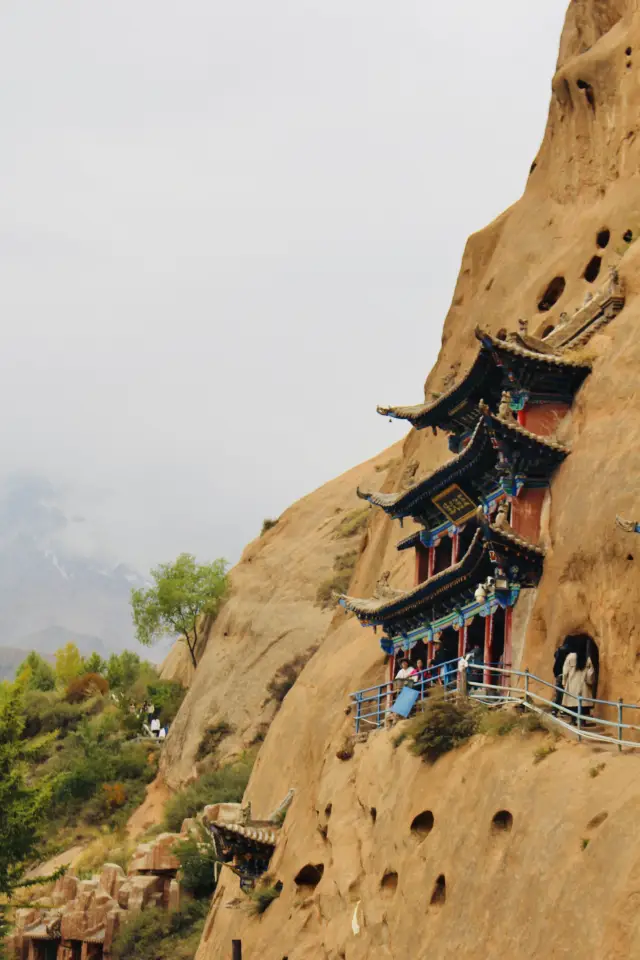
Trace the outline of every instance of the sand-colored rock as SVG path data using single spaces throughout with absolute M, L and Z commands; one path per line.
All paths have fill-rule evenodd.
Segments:
M 272 809 L 291 786 L 297 789 L 271 867 L 271 874 L 284 884 L 282 895 L 260 918 L 224 906 L 239 895 L 236 879 L 224 869 L 196 960 L 213 960 L 228 955 L 231 937 L 241 937 L 246 954 L 269 960 L 396 958 L 560 957 L 625 958 L 640 955 L 640 927 L 636 915 L 640 852 L 634 841 L 640 797 L 639 758 L 564 742 L 539 765 L 532 762 L 536 738 L 477 741 L 428 768 L 380 731 L 345 761 L 336 758 L 353 720 L 345 714 L 349 691 L 380 682 L 386 674 L 377 639 L 350 617 L 338 612 L 316 653 L 285 700 L 265 739 L 246 795 L 256 809 Z M 567 14 L 545 135 L 521 200 L 467 242 L 436 366 L 427 379 L 424 392 L 441 391 L 469 365 L 477 348 L 473 328 L 517 330 L 519 318 L 528 318 L 530 334 L 539 335 L 585 303 L 616 266 L 626 289 L 626 307 L 584 348 L 594 365 L 558 435 L 572 450 L 552 482 L 545 523 L 547 554 L 542 581 L 519 614 L 514 646 L 517 662 L 550 679 L 553 650 L 568 632 L 586 630 L 596 639 L 600 652 L 600 697 L 640 700 L 638 616 L 640 605 L 640 540 L 614 526 L 615 513 L 640 519 L 640 299 L 640 138 L 638 134 L 640 43 L 640 8 L 636 0 L 573 0 Z M 349 592 L 368 597 L 384 570 L 392 587 L 407 588 L 413 581 L 413 558 L 394 549 L 402 532 L 378 511 L 373 517 Z M 215 644 L 210 644 L 179 720 L 179 731 L 162 769 L 172 783 L 187 776 L 193 747 L 181 752 L 203 730 L 205 696 L 194 692 L 211 683 Z M 261 658 L 266 637 L 296 625 L 294 593 L 276 627 L 269 627 L 270 605 L 248 604 L 243 595 L 250 582 L 262 602 L 262 577 L 273 591 L 274 571 L 265 566 L 238 571 L 236 604 L 247 612 L 240 632 L 252 633 L 252 656 Z M 408 434 L 399 460 L 375 485 L 386 490 L 399 489 L 410 471 L 418 476 L 450 458 L 445 441 L 425 432 Z M 226 696 L 240 685 L 245 654 L 237 660 L 222 652 Z M 315 889 L 297 889 L 293 879 L 305 864 L 324 864 L 324 874 Z M 434 830 L 422 839 L 411 834 L 412 818 L 426 809 L 434 812 Z M 564 277 L 565 290 L 549 311 L 537 308 L 555 277 Z M 511 831 L 492 832 L 492 817 L 503 809 L 514 817 Z M 380 402 L 416 403 L 420 393 L 409 383 L 405 397 L 380 396 Z M 599 277 L 590 283 L 583 274 L 594 256 L 601 257 Z M 598 247 L 597 234 L 609 230 L 607 245 Z M 282 529 L 277 551 L 286 552 L 286 531 Z M 242 706 L 257 702 L 251 685 Z M 250 545 L 242 563 L 261 548 Z
M 351 512 L 364 509 L 355 493 L 358 484 L 384 483 L 387 465 L 400 455 L 399 445 L 354 469 L 297 502 L 281 516 L 276 526 L 248 545 L 231 575 L 231 596 L 211 630 L 207 646 L 179 713 L 172 726 L 162 754 L 161 773 L 171 787 L 188 780 L 196 773 L 196 754 L 206 728 L 224 720 L 235 732 L 224 740 L 219 750 L 219 757 L 230 756 L 263 735 L 277 708 L 266 687 L 281 667 L 299 657 L 309 656 L 320 643 L 335 612 L 316 604 L 318 586 L 332 575 L 335 557 L 360 548 L 362 537 L 335 537 L 340 524 Z
M 130 874 L 157 873 L 168 871 L 177 871 L 180 866 L 179 861 L 172 851 L 173 846 L 179 838 L 179 834 L 165 833 L 155 837 L 153 841 L 138 846 L 128 868 Z

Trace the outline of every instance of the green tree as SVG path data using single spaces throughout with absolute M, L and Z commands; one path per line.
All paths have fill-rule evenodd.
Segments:
M 25 685 L 26 689 L 43 691 L 45 692 L 55 689 L 56 683 L 56 674 L 51 664 L 45 661 L 37 652 L 31 651 L 17 670 L 17 677 L 25 676 Z
M 218 559 L 209 564 L 197 564 L 194 556 L 183 553 L 171 564 L 163 564 L 150 571 L 155 584 L 147 589 L 132 590 L 131 601 L 137 639 L 144 645 L 150 645 L 162 636 L 177 635 L 188 647 L 193 666 L 197 666 L 195 651 L 199 640 L 198 629 L 199 618 L 203 616 L 216 617 L 228 589 L 227 564 L 225 560 Z
M 86 661 L 85 659 L 83 673 L 89 673 L 104 674 L 107 667 L 106 661 L 102 659 L 98 653 L 94 651 Z
M 84 672 L 84 661 L 75 643 L 69 642 L 55 653 L 56 664 L 55 669 L 55 673 L 58 681 L 61 686 L 66 687 L 70 681 Z
M 125 650 L 120 655 L 112 654 L 109 659 L 106 665 L 106 677 L 111 688 L 115 690 L 126 691 L 130 690 L 137 681 L 141 671 L 141 661 L 138 655 L 130 651 Z
M 29 763 L 41 755 L 54 738 L 55 734 L 29 741 L 22 739 L 25 723 L 23 700 L 26 680 L 25 675 L 12 686 L 0 709 L 0 897 L 10 899 L 16 890 L 26 885 L 33 885 L 23 879 L 35 856 L 40 839 L 40 833 L 47 817 L 55 784 L 53 779 L 45 777 L 34 782 L 29 776 Z M 8 904 L 3 902 L 0 908 L 0 938 L 5 936 L 7 928 L 6 911 Z

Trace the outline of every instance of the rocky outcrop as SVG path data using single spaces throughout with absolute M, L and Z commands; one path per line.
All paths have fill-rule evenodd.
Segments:
M 341 611 L 335 615 L 318 650 L 287 697 L 266 736 L 246 795 L 259 809 L 270 809 L 290 786 L 297 789 L 269 872 L 284 885 L 281 895 L 259 919 L 223 907 L 238 894 L 235 878 L 223 870 L 197 960 L 213 960 L 228 953 L 230 937 L 241 937 L 247 953 L 269 960 L 334 958 L 540 956 L 628 957 L 640 952 L 640 935 L 633 908 L 640 857 L 632 841 L 638 796 L 635 757 L 599 754 L 586 746 L 564 744 L 537 765 L 531 740 L 477 741 L 428 768 L 402 748 L 395 750 L 384 730 L 346 753 L 340 749 L 352 727 L 345 710 L 349 692 L 382 681 L 385 663 L 375 636 Z M 637 0 L 572 0 L 565 25 L 546 132 L 520 201 L 467 242 L 437 364 L 426 381 L 425 395 L 448 388 L 470 363 L 476 349 L 474 327 L 517 332 L 519 318 L 527 318 L 529 336 L 543 337 L 586 305 L 616 267 L 627 294 L 624 309 L 580 347 L 594 366 L 556 437 L 572 449 L 552 482 L 545 526 L 546 559 L 543 577 L 518 623 L 513 645 L 521 664 L 550 679 L 553 650 L 568 632 L 585 631 L 596 640 L 600 653 L 600 697 L 637 701 L 640 687 L 637 611 L 640 599 L 640 541 L 615 526 L 615 515 L 640 516 L 640 419 L 639 415 L 640 324 L 640 139 L 638 135 L 640 16 Z M 369 597 L 383 573 L 390 588 L 407 589 L 413 582 L 412 557 L 394 550 L 401 533 L 380 511 L 373 513 L 349 593 Z M 451 457 L 443 438 L 410 432 L 382 490 L 399 490 L 409 474 L 419 476 Z M 179 751 L 203 726 L 204 710 L 188 698 L 173 749 L 166 754 L 165 775 L 178 781 L 188 772 Z M 238 661 L 222 653 L 226 697 L 232 700 L 249 653 L 243 646 Z M 296 593 L 305 589 L 298 576 L 273 636 L 296 625 Z M 210 645 L 193 687 L 210 684 L 215 646 Z M 263 627 L 252 636 L 251 658 L 269 655 Z M 259 597 L 263 574 L 272 591 L 276 570 L 264 567 L 254 582 Z M 270 611 L 258 604 L 251 612 L 262 625 Z M 414 385 L 407 384 L 407 397 L 379 399 L 411 403 Z M 238 634 L 253 632 L 253 622 L 247 618 Z M 278 552 L 287 548 L 283 529 Z M 244 557 L 255 559 L 253 544 Z

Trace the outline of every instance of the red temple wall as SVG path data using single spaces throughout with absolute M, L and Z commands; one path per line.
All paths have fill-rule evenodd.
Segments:
M 415 549 L 415 586 L 419 585 L 428 579 L 430 574 L 430 551 L 421 544 L 418 544 Z
M 524 488 L 512 503 L 510 524 L 516 533 L 533 543 L 538 543 L 540 536 L 540 526 L 542 509 L 547 488 Z
M 518 417 L 519 423 L 531 432 L 540 436 L 551 436 L 555 431 L 559 423 L 566 415 L 571 407 L 565 403 L 548 403 L 527 405 Z

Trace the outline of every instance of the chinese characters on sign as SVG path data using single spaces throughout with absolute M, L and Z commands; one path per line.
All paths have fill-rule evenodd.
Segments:
M 460 525 L 474 515 L 477 506 L 457 484 L 453 484 L 432 498 L 434 504 L 446 517 L 456 525 Z

